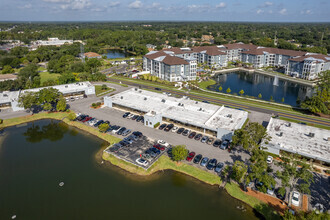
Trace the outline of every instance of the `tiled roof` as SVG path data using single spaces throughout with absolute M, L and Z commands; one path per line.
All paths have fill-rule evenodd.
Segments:
M 206 54 L 211 55 L 209 56 L 222 55 L 226 55 L 226 53 L 224 52 L 216 46 L 202 46 L 200 47 L 195 47 L 194 46 L 193 51 L 198 53 L 199 52 L 206 51 Z
M 163 60 L 164 63 L 170 65 L 182 65 L 182 64 L 186 65 L 190 64 L 187 61 L 181 58 L 174 56 L 168 55 L 167 54 Z
M 257 48 L 258 46 L 251 44 L 237 43 L 233 43 L 235 44 L 224 44 L 223 46 L 230 50 L 233 49 L 241 49 L 252 50 Z
M 292 61 L 301 62 L 305 60 L 305 59 L 312 58 L 325 61 L 326 62 L 330 62 L 330 56 L 328 56 L 321 54 L 310 54 L 312 55 L 308 55 L 297 57 L 290 59 L 288 59 Z
M 257 55 L 261 55 L 265 53 L 263 52 L 267 52 L 273 54 L 277 54 L 289 56 L 293 57 L 298 56 L 302 56 L 306 54 L 306 52 L 300 51 L 290 50 L 274 48 L 264 47 L 259 48 L 247 51 L 243 51 L 242 53 L 247 54 Z
M 93 52 L 88 52 L 84 54 L 86 58 L 87 57 L 89 58 L 96 57 L 100 57 L 101 55 L 97 53 Z

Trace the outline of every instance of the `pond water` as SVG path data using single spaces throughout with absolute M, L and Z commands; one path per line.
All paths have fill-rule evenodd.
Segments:
M 123 50 L 107 50 L 107 53 L 103 54 L 103 55 L 107 56 L 107 58 L 111 59 L 120 58 L 124 58 L 129 56 L 129 54 L 124 52 Z
M 219 74 L 215 75 L 216 84 L 209 87 L 210 90 L 219 92 L 220 85 L 223 89 L 222 92 L 226 92 L 227 88 L 231 88 L 231 94 L 235 93 L 238 94 L 242 89 L 245 95 L 256 97 L 260 94 L 262 95 L 262 99 L 270 102 L 271 96 L 275 102 L 282 103 L 284 97 L 284 104 L 295 106 L 297 105 L 296 103 L 298 96 L 300 100 L 305 100 L 306 97 L 310 97 L 313 91 L 312 87 L 306 86 L 296 83 L 284 80 L 276 79 L 274 83 L 274 77 L 264 75 L 255 73 L 241 72 L 229 72 L 231 73 Z
M 172 171 L 161 172 L 149 177 L 140 177 L 126 172 L 107 163 L 101 164 L 98 152 L 106 143 L 99 139 L 68 126 L 61 122 L 53 120 L 40 120 L 23 126 L 7 128 L 0 138 L 0 219 L 10 219 L 14 214 L 19 219 L 89 219 L 182 219 L 186 218 L 193 219 L 249 219 L 258 219 L 251 208 L 234 199 L 217 187 L 210 186 L 188 176 Z M 244 205 L 246 210 L 243 212 L 236 207 Z M 60 188 L 59 183 L 63 181 L 64 185 Z

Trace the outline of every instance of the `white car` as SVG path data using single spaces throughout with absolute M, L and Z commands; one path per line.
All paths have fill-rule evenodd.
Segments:
M 268 156 L 267 159 L 267 163 L 270 164 L 273 162 L 273 157 L 272 156 Z
M 130 119 L 135 115 L 130 113 L 127 117 L 127 119 Z
M 177 132 L 178 128 L 179 127 L 174 126 L 176 127 L 173 127 L 171 131 L 174 133 Z
M 300 193 L 296 191 L 293 191 L 292 194 L 292 200 L 291 198 L 292 205 L 299 207 L 300 201 Z
M 112 133 L 116 134 L 121 128 L 120 126 L 118 129 L 112 130 Z
M 168 143 L 163 140 L 158 140 L 157 143 L 163 146 L 167 147 L 170 145 Z
M 136 159 L 136 163 L 140 164 L 138 165 L 147 166 L 148 165 L 148 161 L 145 160 L 141 158 L 137 158 L 139 159 Z

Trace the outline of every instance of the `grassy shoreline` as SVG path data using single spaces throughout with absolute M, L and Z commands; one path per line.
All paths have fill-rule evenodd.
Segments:
M 129 163 L 103 151 L 105 149 L 100 149 L 102 159 L 111 163 L 111 164 L 131 173 L 142 176 L 148 176 L 158 172 L 170 169 L 190 176 L 201 181 L 211 185 L 221 185 L 222 182 L 219 176 L 200 169 L 182 162 L 178 163 L 173 161 L 168 157 L 164 155 L 162 156 L 147 170 Z M 118 143 L 122 139 L 107 134 L 101 133 L 96 129 L 76 121 L 71 121 L 65 117 L 70 113 L 64 112 L 46 113 L 42 113 L 4 120 L 2 124 L 0 124 L 0 129 L 43 119 L 53 119 L 60 120 L 71 126 L 72 126 L 87 132 L 96 136 L 110 144 Z M 225 190 L 233 197 L 242 201 L 250 206 L 266 217 L 272 217 L 266 219 L 277 219 L 278 215 L 273 214 L 273 208 L 259 200 L 242 192 L 239 187 L 232 184 L 226 184 Z

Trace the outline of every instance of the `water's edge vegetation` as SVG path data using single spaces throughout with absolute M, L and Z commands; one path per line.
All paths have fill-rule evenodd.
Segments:
M 107 146 L 118 142 L 122 139 L 107 134 L 101 133 L 98 130 L 91 127 L 75 121 L 70 121 L 67 117 L 69 113 L 65 112 L 58 112 L 54 113 L 40 113 L 32 115 L 15 118 L 5 119 L 1 125 L 0 123 L 0 129 L 4 129 L 4 128 L 44 119 L 53 119 L 62 121 L 69 125 L 94 135 L 108 143 L 96 153 L 101 156 L 103 160 L 110 162 L 113 165 L 121 168 L 133 174 L 144 176 L 151 175 L 157 172 L 167 170 L 173 170 L 190 176 L 210 185 L 221 185 L 222 182 L 219 176 L 216 175 L 181 162 L 179 163 L 173 161 L 168 157 L 163 155 L 147 170 L 129 163 L 103 151 Z M 274 212 L 273 208 L 269 206 L 265 203 L 253 197 L 247 195 L 242 191 L 238 185 L 234 183 L 231 183 L 226 185 L 225 189 L 229 195 L 248 204 L 249 205 L 268 219 L 279 219 L 279 216 Z

